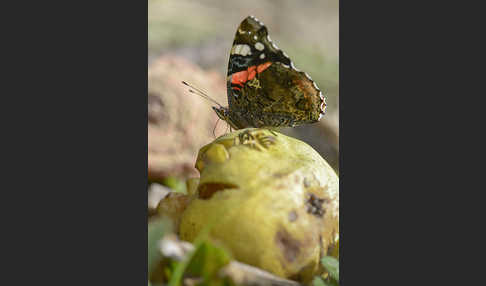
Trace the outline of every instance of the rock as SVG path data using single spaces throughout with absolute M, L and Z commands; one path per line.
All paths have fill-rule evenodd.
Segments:
M 213 136 L 213 130 L 218 119 L 209 102 L 202 98 L 189 92 L 187 87 L 180 82 L 184 80 L 204 90 L 212 97 L 223 105 L 226 105 L 225 78 L 214 71 L 206 71 L 182 58 L 167 55 L 153 61 L 149 68 L 148 76 L 148 176 L 150 181 L 161 181 L 163 177 L 172 176 L 189 177 L 197 174 L 194 164 L 197 152 L 201 146 L 206 144 L 225 131 L 226 123 L 219 123 Z

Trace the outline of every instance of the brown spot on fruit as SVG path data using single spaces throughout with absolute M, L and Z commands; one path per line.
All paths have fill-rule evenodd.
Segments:
M 288 218 L 290 222 L 293 222 L 297 220 L 298 216 L 295 210 L 294 210 L 290 212 Z
M 304 179 L 304 187 L 306 188 L 310 187 L 311 183 L 310 182 L 310 178 L 309 180 L 306 176 Z
M 221 183 L 204 183 L 198 186 L 198 197 L 201 199 L 210 199 L 213 195 L 216 192 L 228 189 L 238 188 L 239 187 L 233 184 Z
M 280 229 L 277 233 L 275 237 L 275 242 L 282 252 L 284 257 L 288 262 L 292 262 L 296 259 L 300 252 L 300 242 L 292 237 L 285 229 Z
M 292 173 L 288 171 L 280 171 L 275 173 L 274 172 L 273 177 L 278 178 L 280 178 L 288 176 L 288 175 Z
M 301 179 L 301 177 L 297 175 L 296 175 L 294 179 L 296 184 L 299 184 Z
M 278 185 L 274 188 L 277 190 L 284 190 L 288 189 L 288 186 L 281 184 Z
M 325 209 L 323 207 L 323 203 L 327 200 L 318 197 L 315 195 L 311 193 L 312 194 L 309 194 L 305 204 L 307 208 L 307 212 L 315 216 L 319 217 L 323 217 L 325 213 Z

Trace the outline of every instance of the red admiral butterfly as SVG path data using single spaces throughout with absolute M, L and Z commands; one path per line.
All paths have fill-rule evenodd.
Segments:
M 288 56 L 274 44 L 268 35 L 267 28 L 253 16 L 248 16 L 238 27 L 230 54 L 227 77 L 227 92 L 229 107 L 224 107 L 219 104 L 200 91 L 201 95 L 215 103 L 220 107 L 212 107 L 217 115 L 235 129 L 240 129 L 250 127 L 290 127 L 319 121 L 325 112 L 326 103 L 321 91 L 307 73 L 297 70 Z

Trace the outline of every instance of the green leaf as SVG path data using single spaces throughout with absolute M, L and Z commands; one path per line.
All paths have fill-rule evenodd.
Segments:
M 321 277 L 317 276 L 315 277 L 314 278 L 312 284 L 314 286 L 339 286 L 339 284 L 336 280 L 331 278 L 331 279 L 327 280 L 329 279 L 323 280 Z
M 161 238 L 166 234 L 172 230 L 172 226 L 170 220 L 167 218 L 162 218 L 158 220 L 149 223 L 148 228 L 148 265 L 149 277 L 156 264 L 161 258 L 161 254 L 158 248 L 158 243 Z
M 162 180 L 162 184 L 168 187 L 173 190 L 173 191 L 178 192 L 185 194 L 187 194 L 187 189 L 185 181 L 181 179 L 179 179 L 175 177 L 167 177 Z
M 180 262 L 176 263 L 168 284 L 168 286 L 177 286 L 181 285 L 182 278 L 185 271 L 189 262 L 192 257 L 191 253 L 187 259 Z
M 326 256 L 321 259 L 322 266 L 323 265 L 329 273 L 330 277 L 338 281 L 339 281 L 339 261 L 335 258 L 330 256 Z
M 227 251 L 220 247 L 215 245 L 208 241 L 203 241 L 195 251 L 194 255 L 191 260 L 188 266 L 188 271 L 193 275 L 202 276 L 206 280 L 210 279 L 217 275 L 218 271 L 229 262 L 231 258 Z
M 188 255 L 187 259 L 178 263 L 172 274 L 168 286 L 180 286 L 184 273 L 188 272 L 193 276 L 199 276 L 203 278 L 203 281 L 199 285 L 208 285 L 212 286 L 223 285 L 232 285 L 229 281 L 223 280 L 217 277 L 217 274 L 220 268 L 227 264 L 231 259 L 231 257 L 226 250 L 210 242 L 208 238 L 211 225 L 208 225 L 201 231 L 196 239 L 195 238 L 194 245 L 195 249 Z
M 326 286 L 326 284 L 319 276 L 315 276 L 317 277 L 314 277 L 312 284 L 314 286 Z

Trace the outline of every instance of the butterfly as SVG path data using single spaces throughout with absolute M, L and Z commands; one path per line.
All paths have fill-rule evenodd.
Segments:
M 230 53 L 227 76 L 227 87 L 228 107 L 224 107 L 199 90 L 184 82 L 183 83 L 195 89 L 202 96 L 217 104 L 213 109 L 220 119 L 224 120 L 234 129 L 240 129 L 250 127 L 264 128 L 281 127 L 289 127 L 318 122 L 325 113 L 326 103 L 321 91 L 307 73 L 298 70 L 288 56 L 273 43 L 264 24 L 251 15 L 242 21 L 237 30 Z

